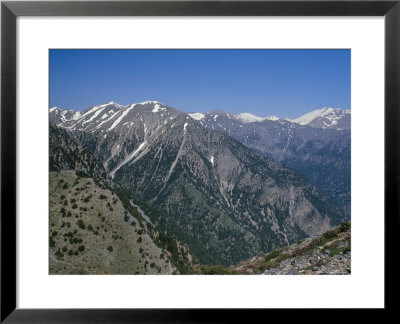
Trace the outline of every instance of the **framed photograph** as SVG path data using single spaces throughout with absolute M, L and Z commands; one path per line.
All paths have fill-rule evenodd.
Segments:
M 394 302 L 389 296 L 396 285 L 392 252 L 398 232 L 399 94 L 399 1 L 128 1 L 124 2 L 4 1 L 1 6 L 2 41 L 1 148 L 1 321 L 10 322 L 163 322 L 234 321 L 239 309 L 256 312 L 279 308 L 364 308 L 391 309 Z

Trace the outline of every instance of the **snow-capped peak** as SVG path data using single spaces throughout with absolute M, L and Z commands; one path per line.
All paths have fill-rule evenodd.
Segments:
M 266 117 L 261 117 L 254 115 L 250 113 L 241 113 L 234 115 L 233 115 L 227 111 L 215 110 L 209 113 L 198 113 L 200 112 L 193 113 L 188 113 L 188 114 L 192 119 L 200 121 L 204 120 L 205 118 L 209 116 L 211 118 L 215 121 L 217 121 L 218 117 L 222 116 L 231 119 L 235 119 L 243 123 L 262 122 L 260 121 L 268 120 L 275 121 L 280 119 L 278 117 L 274 115 Z
M 309 112 L 295 119 L 292 121 L 301 125 L 305 125 L 309 123 L 316 118 L 328 115 L 334 112 L 334 110 L 335 109 L 326 107 L 321 109 L 320 109 Z
M 112 101 L 109 102 L 105 104 L 99 106 L 102 107 L 110 106 L 111 105 L 116 107 L 119 108 L 123 108 L 124 106 Z
M 323 118 L 325 122 L 323 128 L 326 128 L 337 124 L 338 120 L 346 115 L 350 114 L 350 110 L 340 109 L 342 108 L 336 108 L 327 107 L 312 111 L 292 120 L 292 122 L 297 123 L 301 125 L 307 125 L 319 118 Z
M 260 122 L 266 119 L 252 114 L 250 113 L 240 113 L 235 115 L 235 119 L 236 119 L 244 123 L 259 122 Z

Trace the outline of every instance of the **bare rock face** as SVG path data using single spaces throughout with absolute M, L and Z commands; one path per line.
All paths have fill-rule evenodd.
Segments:
M 195 252 L 200 262 L 230 264 L 260 253 L 290 244 L 302 238 L 319 233 L 340 223 L 345 217 L 344 212 L 308 181 L 294 171 L 267 157 L 255 152 L 226 134 L 207 128 L 186 114 L 156 102 L 146 102 L 122 107 L 113 103 L 94 107 L 82 113 L 78 119 L 59 123 L 77 141 L 99 159 L 115 182 L 125 187 L 138 198 L 162 213 L 150 215 L 153 221 L 166 229 L 173 222 L 185 236 L 185 241 Z

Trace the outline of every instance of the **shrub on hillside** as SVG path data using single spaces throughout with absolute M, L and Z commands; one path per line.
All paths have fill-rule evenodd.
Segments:
M 341 233 L 346 232 L 351 228 L 351 224 L 348 222 L 343 222 L 340 226 L 339 230 Z
M 86 227 L 84 223 L 80 218 L 77 223 L 80 229 L 85 229 Z

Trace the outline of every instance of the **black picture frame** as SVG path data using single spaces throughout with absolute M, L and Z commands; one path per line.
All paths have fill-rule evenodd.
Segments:
M 259 1 L 107 1 L 2 1 L 1 6 L 1 318 L 1 322 L 10 323 L 81 323 L 94 322 L 109 323 L 176 322 L 183 323 L 206 322 L 233 322 L 240 318 L 239 314 L 256 318 L 267 310 L 239 310 L 217 309 L 211 310 L 177 309 L 51 309 L 16 309 L 17 294 L 16 289 L 16 178 L 16 133 L 17 129 L 16 120 L 16 19 L 20 16 L 385 16 L 385 22 L 385 310 L 395 309 L 397 305 L 394 293 L 399 281 L 395 269 L 396 249 L 400 226 L 399 215 L 400 206 L 399 181 L 400 144 L 399 139 L 400 115 L 400 0 L 388 1 L 324 1 L 318 0 L 310 1 L 263 0 Z

